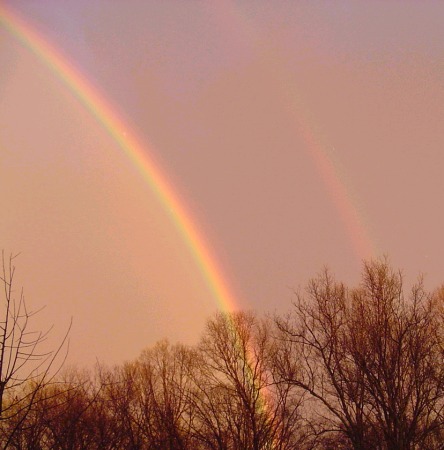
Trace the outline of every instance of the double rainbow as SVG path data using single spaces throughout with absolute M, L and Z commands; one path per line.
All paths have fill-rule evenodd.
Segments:
M 208 243 L 192 218 L 184 203 L 176 193 L 162 170 L 150 155 L 147 147 L 142 145 L 134 133 L 129 132 L 126 124 L 118 114 L 117 110 L 83 74 L 71 64 L 69 59 L 47 41 L 14 11 L 0 4 L 0 24 L 57 75 L 119 146 L 133 163 L 171 217 L 193 256 L 203 276 L 222 310 L 233 311 L 238 306 L 220 267 L 211 251 Z M 374 253 L 372 245 L 348 191 L 338 175 L 334 164 L 323 149 L 321 142 L 316 138 L 309 124 L 301 115 L 296 113 L 295 117 L 313 160 L 339 214 L 343 221 L 354 250 L 359 259 L 371 257 Z M 267 411 L 267 391 L 265 389 L 260 397 L 263 410 Z
M 193 256 L 203 276 L 222 310 L 227 311 L 235 310 L 238 306 L 220 267 L 203 234 L 197 227 L 185 205 L 184 201 L 180 199 L 164 172 L 154 160 L 146 145 L 142 145 L 134 133 L 128 132 L 129 128 L 117 112 L 117 108 L 108 101 L 62 53 L 53 46 L 16 12 L 0 4 L 0 24 L 57 75 L 119 146 L 136 167 L 171 217 Z M 321 143 L 316 137 L 308 123 L 301 114 L 296 112 L 295 119 L 302 134 L 319 173 L 343 222 L 358 260 L 371 257 L 375 254 L 372 243 L 362 223 L 361 219 L 344 182 L 339 177 L 334 163 L 328 156 Z

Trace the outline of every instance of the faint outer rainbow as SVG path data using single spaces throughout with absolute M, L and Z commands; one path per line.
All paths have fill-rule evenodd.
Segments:
M 288 77 L 284 61 L 270 62 L 270 66 L 273 66 L 273 75 L 281 85 L 285 87 L 285 102 L 290 115 L 294 120 L 297 133 L 303 140 L 319 175 L 322 180 L 347 234 L 356 257 L 360 261 L 374 258 L 377 253 L 359 209 L 356 205 L 351 190 L 347 186 L 345 179 L 338 170 L 337 165 L 320 138 L 321 134 L 309 120 L 310 114 L 307 114 L 307 109 L 303 104 L 297 91 Z
M 208 244 L 192 219 L 184 204 L 176 193 L 159 166 L 147 152 L 135 135 L 129 132 L 126 124 L 117 114 L 116 110 L 85 77 L 81 72 L 70 64 L 69 60 L 53 47 L 37 32 L 15 12 L 4 6 L 0 5 L 0 24 L 19 41 L 30 50 L 56 74 L 97 120 L 131 160 L 148 183 L 172 219 L 194 257 L 209 287 L 223 310 L 228 311 L 237 309 L 237 305 L 219 266 L 211 252 Z
M 267 66 L 278 85 L 282 86 L 285 91 L 282 96 L 282 105 L 288 109 L 288 113 L 293 120 L 297 131 L 295 137 L 302 137 L 308 152 L 344 227 L 351 244 L 352 249 L 356 257 L 360 261 L 373 258 L 377 255 L 377 248 L 370 238 L 370 234 L 362 215 L 353 197 L 352 192 L 327 149 L 328 148 L 322 141 L 316 127 L 310 122 L 307 108 L 302 104 L 300 96 L 292 78 L 288 76 L 290 72 L 286 68 L 286 62 L 276 54 L 268 55 Z M 232 0 L 221 2 L 210 3 L 219 18 L 226 20 L 230 23 L 230 29 L 236 30 L 253 46 L 263 46 L 253 20 L 242 6 Z
M 359 213 L 358 209 L 355 205 L 351 194 L 345 183 L 339 175 L 334 160 L 330 158 L 324 146 L 312 131 L 313 127 L 310 127 L 301 114 L 295 111 L 296 119 L 299 125 L 299 132 L 301 133 L 319 173 L 342 221 L 352 245 L 355 254 L 358 260 L 367 260 L 375 257 L 377 253 L 374 245 Z

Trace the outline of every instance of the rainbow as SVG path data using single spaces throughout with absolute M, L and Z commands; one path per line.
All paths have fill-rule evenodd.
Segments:
M 37 32 L 18 13 L 0 4 L 0 24 L 49 68 L 69 89 L 74 94 L 130 159 L 151 188 L 172 219 L 194 258 L 205 280 L 221 308 L 226 311 L 238 310 L 236 300 L 208 243 L 189 213 L 184 201 L 177 194 L 161 168 L 134 133 L 130 133 L 127 125 L 117 112 L 117 108 L 105 99 L 97 87 L 92 85 L 79 70 L 72 66 L 68 58 L 55 48 Z M 339 175 L 334 161 L 328 154 L 325 147 L 315 135 L 312 128 L 300 110 L 301 106 L 295 91 L 286 99 L 299 132 L 306 144 L 311 157 L 344 226 L 358 260 L 373 258 L 376 252 L 349 191 Z M 236 20 L 247 35 L 247 39 L 254 41 L 254 30 L 250 23 L 234 5 L 230 8 L 221 8 L 230 15 L 229 20 Z M 283 82 L 285 77 L 282 63 L 275 73 L 278 82 Z
M 238 304 L 209 245 L 188 211 L 184 202 L 175 191 L 160 166 L 142 145 L 134 133 L 130 133 L 124 120 L 118 115 L 116 107 L 106 100 L 97 87 L 93 86 L 80 71 L 76 69 L 62 53 L 51 45 L 22 18 L 14 11 L 0 4 L 0 24 L 24 46 L 34 54 L 61 80 L 95 118 L 133 163 L 148 184 L 172 219 L 194 258 L 204 278 L 222 310 L 228 312 L 238 309 Z M 374 255 L 371 241 L 368 237 L 344 183 L 340 180 L 333 162 L 328 156 L 321 142 L 314 136 L 313 129 L 298 111 L 297 99 L 294 94 L 290 101 L 295 120 L 307 146 L 318 171 L 344 224 L 357 257 L 361 259 L 370 257 Z M 268 392 L 265 388 L 260 395 L 261 408 L 267 413 Z
M 56 74 L 120 147 L 137 168 L 141 175 L 149 185 L 175 224 L 178 230 L 193 256 L 205 280 L 221 308 L 225 311 L 232 311 L 238 309 L 236 300 L 210 247 L 203 234 L 193 220 L 184 203 L 175 191 L 161 168 L 142 145 L 134 133 L 130 133 L 127 126 L 123 120 L 117 113 L 117 109 L 108 101 L 104 97 L 97 88 L 90 83 L 80 71 L 75 68 L 63 54 L 51 45 L 22 18 L 14 11 L 0 4 L 0 24 L 24 46 L 28 49 L 50 69 Z
M 337 168 L 333 160 L 328 154 L 325 148 L 312 132 L 310 127 L 306 126 L 301 118 L 299 118 L 302 136 L 307 144 L 313 160 L 336 209 L 350 239 L 355 255 L 358 260 L 365 260 L 374 258 L 377 252 L 374 245 L 369 237 L 365 227 L 351 196 L 343 181 L 339 177 Z
M 309 154 L 332 202 L 344 227 L 356 258 L 359 262 L 374 258 L 378 252 L 363 219 L 362 208 L 358 208 L 352 194 L 339 170 L 337 164 L 325 145 L 318 136 L 317 127 L 310 123 L 306 109 L 301 103 L 297 89 L 286 90 L 286 97 L 282 99 L 295 123 L 298 133 L 305 143 Z M 258 35 L 252 20 L 239 4 L 232 1 L 228 1 L 218 5 L 218 14 L 225 17 L 230 21 L 236 23 L 238 29 L 243 33 L 243 37 L 252 44 L 259 41 Z M 294 84 L 288 80 L 285 68 L 285 61 L 270 61 L 269 66 L 273 68 L 273 75 L 277 83 L 283 86 L 290 86 Z

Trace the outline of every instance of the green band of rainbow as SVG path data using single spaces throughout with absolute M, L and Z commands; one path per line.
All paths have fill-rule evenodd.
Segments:
M 82 74 L 70 64 L 69 60 L 52 46 L 15 12 L 0 4 L 0 23 L 19 41 L 34 54 L 63 81 L 70 90 L 90 112 L 125 153 L 137 168 L 142 176 L 150 186 L 174 222 L 183 239 L 186 243 L 219 305 L 225 312 L 237 309 L 235 298 L 230 290 L 221 270 L 204 237 L 191 217 L 183 201 L 181 201 L 159 166 L 148 153 L 147 148 L 142 146 L 134 134 L 130 132 L 122 119 L 117 114 L 116 110 Z

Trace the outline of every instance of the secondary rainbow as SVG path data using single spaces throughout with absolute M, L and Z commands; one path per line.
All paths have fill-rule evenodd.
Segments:
M 91 113 L 132 161 L 170 215 L 176 226 L 194 257 L 208 285 L 221 308 L 226 311 L 231 311 L 237 309 L 236 301 L 208 244 L 187 210 L 186 206 L 175 191 L 160 167 L 134 134 L 130 132 L 128 127 L 117 113 L 115 107 L 101 95 L 98 89 L 90 83 L 80 71 L 73 66 L 65 56 L 48 42 L 14 11 L 0 4 L 0 24 L 23 45 L 30 50 L 56 74 Z
M 348 236 L 351 241 L 353 249 L 358 260 L 363 260 L 374 258 L 377 253 L 375 247 L 368 234 L 356 206 L 355 206 L 351 195 L 345 184 L 338 175 L 338 171 L 333 159 L 329 157 L 324 145 L 317 139 L 312 131 L 312 128 L 307 125 L 300 115 L 298 115 L 298 120 L 301 127 L 301 132 L 308 147 L 313 160 L 322 179 L 343 223 Z
M 297 87 L 288 75 L 285 61 L 279 59 L 277 52 L 269 62 L 269 67 L 272 67 L 273 75 L 277 84 L 288 87 L 285 96 L 282 100 L 294 122 L 296 130 L 296 136 L 303 138 L 308 152 L 332 202 L 344 227 L 351 244 L 352 249 L 358 261 L 374 258 L 377 254 L 377 249 L 371 238 L 362 213 L 363 207 L 359 208 L 350 188 L 341 174 L 325 143 L 320 138 L 319 127 L 309 121 L 311 114 L 307 114 L 307 109 L 302 103 Z M 243 38 L 250 42 L 252 46 L 260 44 L 260 37 L 252 20 L 239 4 L 230 0 L 224 2 L 212 4 L 217 10 L 218 17 L 225 17 L 233 24 L 231 28 L 243 33 Z

